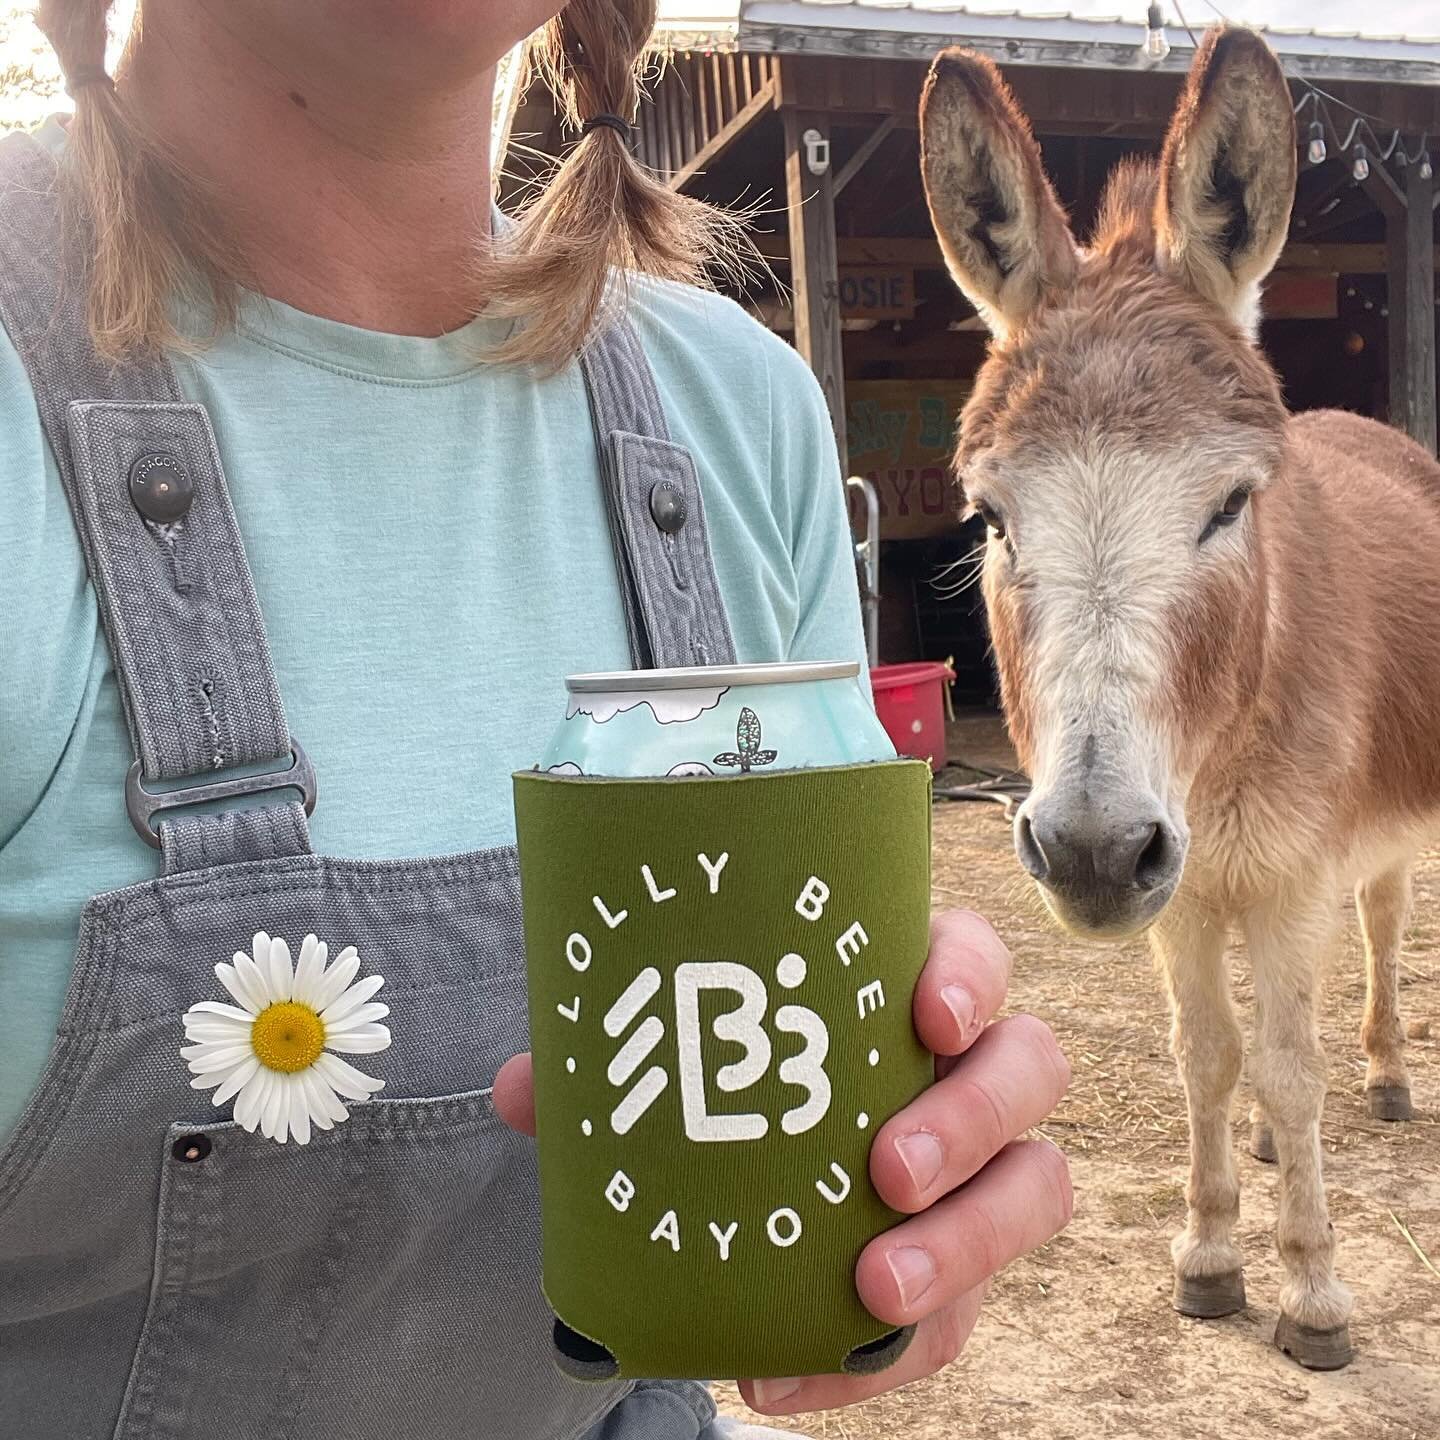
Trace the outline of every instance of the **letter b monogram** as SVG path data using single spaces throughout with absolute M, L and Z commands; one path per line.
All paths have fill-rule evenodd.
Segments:
M 711 1114 L 707 1101 L 700 1000 L 703 991 L 727 990 L 741 997 L 739 1007 L 715 1018 L 710 1026 L 716 1039 L 742 1046 L 742 1057 L 715 1070 L 714 1083 L 718 1090 L 729 1095 L 754 1085 L 769 1071 L 772 1059 L 772 1042 L 762 1026 L 769 1000 L 763 980 L 752 969 L 730 962 L 681 963 L 675 974 L 676 1017 L 682 1106 L 686 1137 L 701 1142 L 761 1139 L 768 1131 L 768 1118 L 759 1113 Z M 778 1010 L 775 1021 L 781 1030 L 801 1035 L 806 1043 L 802 1052 L 780 1064 L 781 1081 L 805 1089 L 806 1101 L 783 1115 L 780 1125 L 785 1134 L 798 1135 L 814 1127 L 828 1111 L 832 1090 L 823 1066 L 828 1050 L 828 1031 L 819 1016 L 804 1007 L 789 1005 Z

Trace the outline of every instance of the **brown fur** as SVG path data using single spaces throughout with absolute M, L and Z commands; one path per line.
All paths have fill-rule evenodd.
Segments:
M 1375 422 L 1332 411 L 1289 417 L 1274 373 L 1247 333 L 1255 288 L 1283 245 L 1294 184 L 1293 121 L 1279 64 L 1253 33 L 1222 28 L 1203 41 L 1158 163 L 1125 162 L 1112 177 L 1091 242 L 1067 269 L 1047 260 L 1070 239 L 1058 207 L 1013 198 L 1043 195 L 1038 148 L 993 67 L 942 56 L 925 91 L 926 181 L 952 273 L 995 323 L 996 338 L 962 416 L 956 461 L 963 485 L 1002 506 L 1016 556 L 992 541 L 983 580 L 1006 713 L 1021 760 L 1040 783 L 1040 720 L 1095 703 L 1082 692 L 1128 678 L 1126 640 L 1162 667 L 1145 670 L 1159 714 L 1141 717 L 1146 743 L 1163 744 L 1191 838 L 1184 873 L 1151 933 L 1174 1009 L 1174 1047 L 1190 1106 L 1192 1161 L 1187 1227 L 1173 1247 L 1177 1272 L 1188 1285 L 1231 1274 L 1242 1262 L 1231 1236 L 1239 1205 L 1226 1115 L 1241 1063 L 1241 1035 L 1225 983 L 1224 944 L 1232 926 L 1249 942 L 1258 1006 L 1251 1064 L 1259 1124 L 1272 1126 L 1281 1162 L 1281 1312 L 1303 1331 L 1331 1331 L 1347 1323 L 1350 1296 L 1338 1282 L 1317 1156 L 1326 1067 L 1313 1020 L 1318 968 L 1338 928 L 1341 889 L 1355 883 L 1367 945 L 1366 1086 L 1409 1094 L 1398 1011 L 1397 956 L 1409 901 L 1408 868 L 1416 849 L 1440 829 L 1440 465 L 1410 440 Z M 1254 486 L 1242 527 L 1211 562 L 1177 560 L 1175 572 L 1145 572 L 1146 549 L 1126 552 L 1143 590 L 1106 568 L 1105 504 L 1120 505 L 1125 481 L 1154 486 L 1158 475 L 1187 486 L 1171 511 L 1156 492 L 1157 543 L 1190 545 L 1188 505 Z M 1069 669 L 1045 650 L 1044 675 L 1067 676 L 1075 694 L 1038 693 L 1047 594 L 1079 643 L 1100 647 L 1097 670 Z M 977 220 L 997 193 L 1032 222 L 1004 232 L 1008 272 L 1050 279 L 1007 291 Z M 1065 529 L 1052 529 L 1043 578 L 1027 573 L 1025 525 L 1048 529 L 1038 495 L 1069 505 Z M 1086 531 L 1070 575 L 1064 547 Z

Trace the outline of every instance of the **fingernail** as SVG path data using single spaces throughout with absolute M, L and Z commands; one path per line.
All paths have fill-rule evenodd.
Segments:
M 960 1031 L 962 1044 L 968 1044 L 980 1027 L 979 1008 L 973 996 L 963 985 L 951 984 L 941 989 L 941 998 L 952 1014 Z
M 803 1381 L 796 1378 L 769 1378 L 754 1381 L 753 1385 L 756 1407 L 768 1408 L 778 1406 L 793 1396 L 800 1390 Z
M 917 1246 L 904 1246 L 890 1251 L 885 1258 L 899 1290 L 902 1305 L 908 1308 L 926 1292 L 936 1278 L 935 1266 L 927 1250 Z
M 943 1150 L 937 1139 L 931 1133 L 920 1131 L 899 1138 L 895 1143 L 895 1147 L 917 1191 L 923 1194 L 938 1176 L 943 1163 Z

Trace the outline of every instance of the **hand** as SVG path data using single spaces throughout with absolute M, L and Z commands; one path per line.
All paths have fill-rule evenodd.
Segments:
M 1010 954 L 986 921 L 970 912 L 950 911 L 932 924 L 930 955 L 914 993 L 913 1016 L 917 1035 L 936 1056 L 936 1083 L 879 1129 L 871 1150 L 870 1171 L 876 1189 L 889 1206 L 912 1217 L 869 1244 L 857 1264 L 857 1288 L 866 1306 L 878 1318 L 895 1326 L 918 1325 L 912 1344 L 894 1366 L 876 1375 L 745 1381 L 741 1387 L 748 1405 L 764 1414 L 779 1415 L 849 1405 L 931 1374 L 957 1358 L 975 1324 L 989 1279 L 1003 1266 L 1053 1237 L 1071 1219 L 1072 1195 L 1065 1158 L 1049 1141 L 1016 1138 L 1050 1114 L 1068 1087 L 1070 1069 L 1048 1027 L 1031 1016 L 1017 1015 L 989 1024 L 1006 997 Z
M 880 1128 L 871 1151 L 871 1177 L 883 1200 L 912 1217 L 868 1245 L 857 1266 L 857 1286 L 864 1304 L 880 1319 L 898 1327 L 916 1323 L 918 1333 L 896 1365 L 874 1376 L 843 1375 L 741 1382 L 746 1401 L 760 1413 L 779 1415 L 849 1405 L 935 1372 L 959 1355 L 978 1317 L 980 1303 L 991 1276 L 1006 1264 L 1053 1237 L 1070 1219 L 1072 1196 L 1066 1163 L 1059 1149 L 1047 1142 L 1016 1139 L 1050 1113 L 1068 1086 L 1069 1068 L 1047 1026 L 1030 1016 L 1014 1016 L 989 1024 L 1005 999 L 1010 962 L 1007 950 L 983 918 L 956 910 L 937 917 L 932 927 L 930 954 L 913 996 L 914 1025 L 921 1040 L 936 1056 L 937 1083 Z M 493 1095 L 496 1111 L 515 1129 L 534 1134 L 532 1071 L 529 1054 L 508 1061 L 496 1076 Z

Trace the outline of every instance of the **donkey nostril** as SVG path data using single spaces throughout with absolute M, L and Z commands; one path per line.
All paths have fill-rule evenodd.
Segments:
M 1026 871 L 1037 881 L 1046 881 L 1050 872 L 1050 866 L 1044 851 L 1036 838 L 1029 815 L 1021 814 L 1016 821 L 1014 842 L 1017 855 Z
M 1150 827 L 1149 837 L 1138 853 L 1135 868 L 1135 882 L 1142 890 L 1154 890 L 1170 879 L 1173 869 L 1173 847 L 1166 828 L 1162 823 L 1156 823 Z

